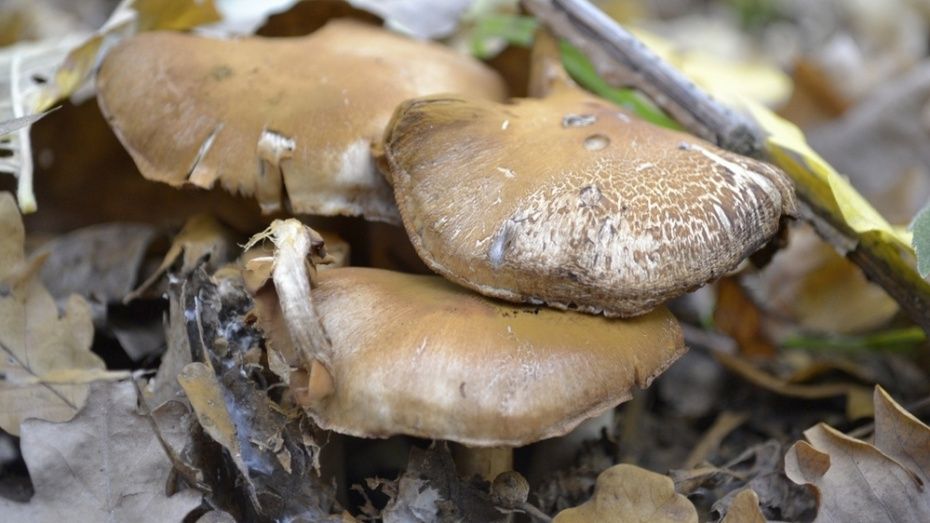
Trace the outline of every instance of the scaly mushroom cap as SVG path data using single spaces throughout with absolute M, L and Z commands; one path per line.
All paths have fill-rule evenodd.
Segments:
M 727 152 L 690 135 L 661 128 L 635 118 L 608 102 L 569 87 L 543 99 L 523 99 L 507 105 L 442 96 L 410 100 L 398 108 L 385 134 L 384 150 L 404 224 L 420 256 L 434 270 L 456 282 L 489 296 L 615 316 L 635 316 L 725 273 L 764 244 L 777 232 L 781 216 L 795 212 L 794 188 L 784 173 L 766 164 Z
M 255 196 L 265 212 L 278 211 L 286 201 L 294 212 L 324 215 L 362 215 L 370 219 L 399 222 L 389 186 L 373 165 L 369 144 L 379 140 L 395 106 L 407 98 L 441 92 L 454 92 L 500 100 L 504 86 L 494 73 L 476 61 L 436 44 L 413 41 L 376 27 L 338 20 L 307 37 L 219 40 L 174 33 L 143 33 L 116 47 L 103 62 L 97 80 L 99 106 L 146 178 L 171 184 L 210 187 L 218 180 L 229 190 Z
M 485 299 L 435 276 L 411 275 L 375 269 L 339 268 L 320 272 L 311 296 L 331 343 L 330 364 L 333 392 L 309 406 L 309 411 L 323 428 L 363 437 L 384 437 L 400 434 L 455 441 L 474 446 L 517 446 L 568 432 L 580 422 L 630 398 L 633 387 L 645 387 L 684 351 L 682 334 L 675 318 L 664 307 L 630 321 L 539 308 L 532 308 Z

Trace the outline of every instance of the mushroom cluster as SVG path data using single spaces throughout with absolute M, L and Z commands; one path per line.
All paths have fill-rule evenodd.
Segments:
M 564 434 L 584 420 L 614 407 L 648 384 L 685 351 L 679 323 L 662 304 L 729 271 L 774 236 L 784 215 L 794 212 L 793 189 L 784 174 L 765 164 L 729 153 L 689 135 L 658 128 L 565 82 L 546 97 L 501 103 L 504 84 L 488 67 L 435 44 L 417 42 L 356 22 L 334 21 L 307 38 L 255 38 L 225 41 L 161 32 L 135 37 L 109 53 L 98 75 L 98 103 L 145 177 L 175 185 L 211 186 L 218 182 L 229 190 L 255 196 L 263 210 L 315 215 L 355 215 L 404 225 L 416 253 L 440 276 L 417 276 L 371 268 L 351 267 L 317 271 L 328 260 L 322 237 L 295 219 L 278 220 L 249 244 L 242 275 L 255 301 L 255 318 L 265 334 L 269 366 L 289 388 L 293 398 L 323 428 L 366 438 L 402 434 L 453 441 L 472 447 L 513 447 Z M 270 238 L 274 249 L 251 249 Z

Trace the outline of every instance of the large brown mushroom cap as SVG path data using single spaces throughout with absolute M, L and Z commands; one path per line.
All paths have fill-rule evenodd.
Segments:
M 786 175 L 772 166 L 727 152 L 687 134 L 663 129 L 635 118 L 610 103 L 568 87 L 544 99 L 525 99 L 506 105 L 441 96 L 412 100 L 399 107 L 386 133 L 384 148 L 403 221 L 416 249 L 431 268 L 450 279 L 486 295 L 610 315 L 633 316 L 724 274 L 776 234 L 782 214 L 795 212 L 794 190 Z
M 494 99 L 503 97 L 503 85 L 497 76 L 478 62 L 436 44 L 413 41 L 373 26 L 338 20 L 307 37 L 218 40 L 175 33 L 143 33 L 116 47 L 102 64 L 97 81 L 99 105 L 146 178 L 171 184 L 210 187 L 218 180 L 227 189 L 256 197 L 265 212 L 277 211 L 287 201 L 294 212 L 325 215 L 362 215 L 375 220 L 399 222 L 389 186 L 373 165 L 369 145 L 379 140 L 395 106 L 407 98 L 441 92 L 456 92 Z
M 328 357 L 333 391 L 308 407 L 321 427 L 357 436 L 380 437 L 401 434 L 455 441 L 474 446 L 516 446 L 565 433 L 582 421 L 628 399 L 634 387 L 645 387 L 684 351 L 682 334 L 675 318 L 664 308 L 632 320 L 613 320 L 602 317 L 508 304 L 483 298 L 435 276 L 419 276 L 365 268 L 341 268 L 320 272 L 311 297 L 332 347 Z

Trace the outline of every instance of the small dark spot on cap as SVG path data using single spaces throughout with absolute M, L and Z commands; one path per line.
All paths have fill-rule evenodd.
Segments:
M 462 397 L 465 398 L 467 397 L 466 392 L 466 384 L 465 382 L 461 382 L 459 389 Z

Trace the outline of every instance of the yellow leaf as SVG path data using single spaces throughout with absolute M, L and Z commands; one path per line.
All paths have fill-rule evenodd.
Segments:
M 798 127 L 751 100 L 745 99 L 741 102 L 768 135 L 765 146 L 767 151 L 779 166 L 791 175 L 801 192 L 815 193 L 818 202 L 824 203 L 829 211 L 842 217 L 844 222 L 858 234 L 875 233 L 884 241 L 896 243 L 910 250 L 910 236 L 899 228 L 891 226 L 871 204 L 860 195 L 847 179 L 838 173 L 818 154 L 808 145 L 802 131 Z
M 79 45 L 70 51 L 54 75 L 54 80 L 40 92 L 35 101 L 36 112 L 44 111 L 50 108 L 58 101 L 68 97 L 85 83 L 108 49 L 117 42 L 141 31 L 160 30 L 181 30 L 220 20 L 220 16 L 212 0 L 124 0 L 117 8 L 101 28 Z
M 774 65 L 760 60 L 743 60 L 729 59 L 698 49 L 682 47 L 656 34 L 636 27 L 630 31 L 655 53 L 676 68 L 718 100 L 730 104 L 742 97 L 748 97 L 760 104 L 775 106 L 787 100 L 791 93 L 793 85 L 790 77 Z
M 132 7 L 139 14 L 138 31 L 159 30 L 182 30 L 218 21 L 221 17 L 214 4 L 213 0 L 135 0 Z

